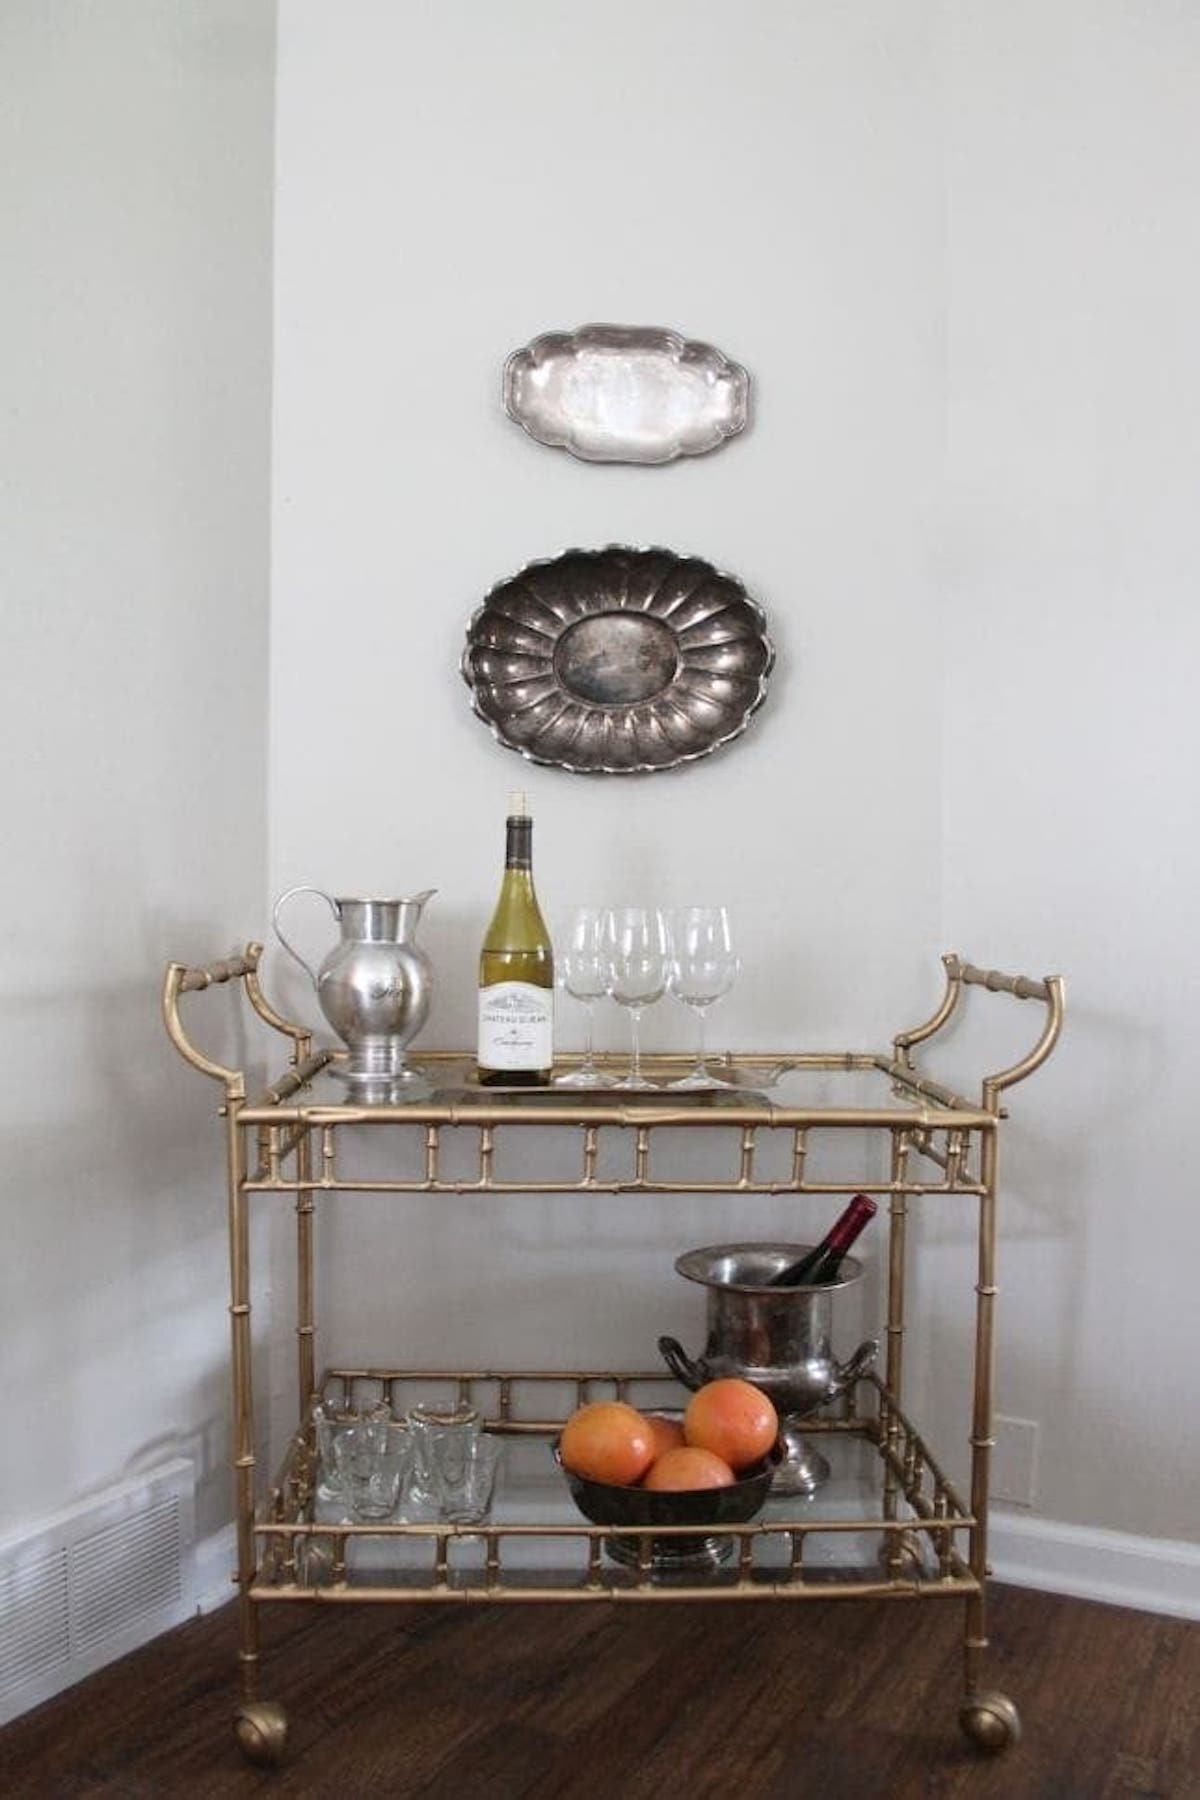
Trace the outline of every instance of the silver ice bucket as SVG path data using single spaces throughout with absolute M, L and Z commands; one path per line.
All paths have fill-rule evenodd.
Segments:
M 815 1286 L 773 1287 L 770 1280 L 805 1254 L 808 1245 L 757 1242 L 704 1246 L 684 1253 L 674 1261 L 677 1273 L 705 1288 L 707 1297 L 707 1337 L 703 1354 L 693 1361 L 672 1336 L 660 1337 L 658 1347 L 672 1373 L 691 1390 L 723 1376 L 745 1378 L 769 1396 L 779 1412 L 787 1454 L 774 1480 L 777 1491 L 811 1493 L 828 1477 L 828 1463 L 800 1436 L 796 1423 L 844 1392 L 870 1368 L 878 1352 L 878 1340 L 866 1339 L 844 1364 L 837 1361 L 832 1348 L 833 1298 L 862 1279 L 862 1264 L 847 1255 L 836 1281 Z

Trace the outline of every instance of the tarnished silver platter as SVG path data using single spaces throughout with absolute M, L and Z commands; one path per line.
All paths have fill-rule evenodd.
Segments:
M 764 698 L 774 656 L 762 611 L 736 579 L 698 558 L 681 556 L 668 550 L 612 546 L 594 550 L 571 550 L 553 559 L 533 563 L 495 586 L 471 620 L 461 666 L 477 712 L 501 743 L 535 762 L 583 773 L 630 773 L 664 769 L 705 755 L 741 733 Z
M 582 460 L 652 464 L 710 451 L 744 428 L 748 415 L 749 378 L 745 370 L 711 345 L 659 328 L 594 324 L 569 332 L 547 332 L 508 357 L 504 372 L 504 399 L 508 415 L 540 443 L 564 448 Z

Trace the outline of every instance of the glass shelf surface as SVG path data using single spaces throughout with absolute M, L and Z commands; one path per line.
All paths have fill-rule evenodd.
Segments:
M 480 1525 L 437 1529 L 436 1511 L 403 1500 L 387 1524 L 433 1527 L 425 1531 L 383 1533 L 374 1525 L 355 1521 L 339 1499 L 313 1498 L 293 1522 L 310 1522 L 314 1529 L 298 1561 L 302 1584 L 324 1585 L 334 1542 L 343 1546 L 347 1587 L 423 1590 L 435 1585 L 439 1541 L 446 1546 L 447 1586 L 482 1590 L 487 1580 L 488 1531 L 500 1534 L 504 1587 L 577 1587 L 588 1581 L 589 1523 L 577 1509 L 544 1435 L 503 1436 L 499 1473 L 490 1513 Z M 785 1576 L 793 1553 L 793 1531 L 804 1531 L 803 1567 L 805 1582 L 879 1581 L 884 1541 L 883 1467 L 873 1442 L 853 1432 L 822 1430 L 813 1437 L 832 1467 L 829 1481 L 811 1498 L 772 1495 L 752 1525 L 782 1525 L 788 1529 L 754 1534 L 752 1580 L 768 1584 Z M 739 1537 L 735 1531 L 724 1535 L 725 1562 L 703 1572 L 703 1584 L 718 1589 L 739 1583 Z M 695 1583 L 696 1572 L 655 1557 L 654 1584 Z M 602 1579 L 617 1587 L 636 1581 L 636 1570 L 623 1568 L 605 1547 Z M 894 1516 L 902 1522 L 915 1521 L 915 1513 L 898 1497 Z M 937 1564 L 924 1538 L 924 1573 L 933 1574 Z M 528 1535 L 505 1536 L 505 1526 L 532 1528 Z M 549 1535 L 575 1529 L 579 1536 Z
M 917 1118 L 929 1103 L 918 1094 L 898 1087 L 884 1069 L 849 1065 L 849 1057 L 833 1052 L 819 1062 L 790 1068 L 783 1059 L 746 1053 L 736 1064 L 725 1064 L 730 1085 L 698 1090 L 675 1089 L 669 1083 L 687 1073 L 693 1063 L 685 1056 L 669 1062 L 650 1056 L 644 1059 L 645 1070 L 656 1085 L 643 1091 L 613 1087 L 594 1089 L 481 1087 L 474 1078 L 474 1064 L 467 1058 L 412 1059 L 421 1080 L 356 1088 L 336 1073 L 344 1060 L 339 1054 L 282 1104 L 285 1108 L 354 1109 L 381 1113 L 399 1109 L 419 1115 L 426 1110 L 453 1107 L 460 1115 L 482 1110 L 571 1113 L 580 1117 L 619 1108 L 651 1114 L 678 1109 L 694 1120 L 703 1115 L 761 1111 L 765 1119 L 773 1111 L 886 1112 Z M 598 1059 L 605 1071 L 618 1080 L 627 1071 L 627 1059 L 618 1055 Z M 569 1072 L 570 1061 L 555 1066 Z M 718 1057 L 709 1065 L 721 1070 Z

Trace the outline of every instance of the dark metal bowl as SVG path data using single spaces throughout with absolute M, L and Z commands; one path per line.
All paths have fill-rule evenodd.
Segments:
M 577 1507 L 590 1522 L 598 1525 L 644 1527 L 693 1526 L 708 1531 L 747 1522 L 757 1515 L 766 1501 L 780 1453 L 779 1446 L 728 1487 L 662 1492 L 639 1487 L 608 1484 L 578 1475 L 562 1462 L 559 1438 L 554 1439 L 553 1455 L 565 1478 Z

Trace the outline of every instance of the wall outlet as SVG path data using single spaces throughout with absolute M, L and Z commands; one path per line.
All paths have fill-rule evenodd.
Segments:
M 1039 1424 L 1034 1421 L 994 1415 L 993 1424 L 994 1448 L 992 1452 L 990 1476 L 990 1495 L 993 1500 L 1025 1507 L 1033 1507 L 1036 1495 L 1038 1442 Z

